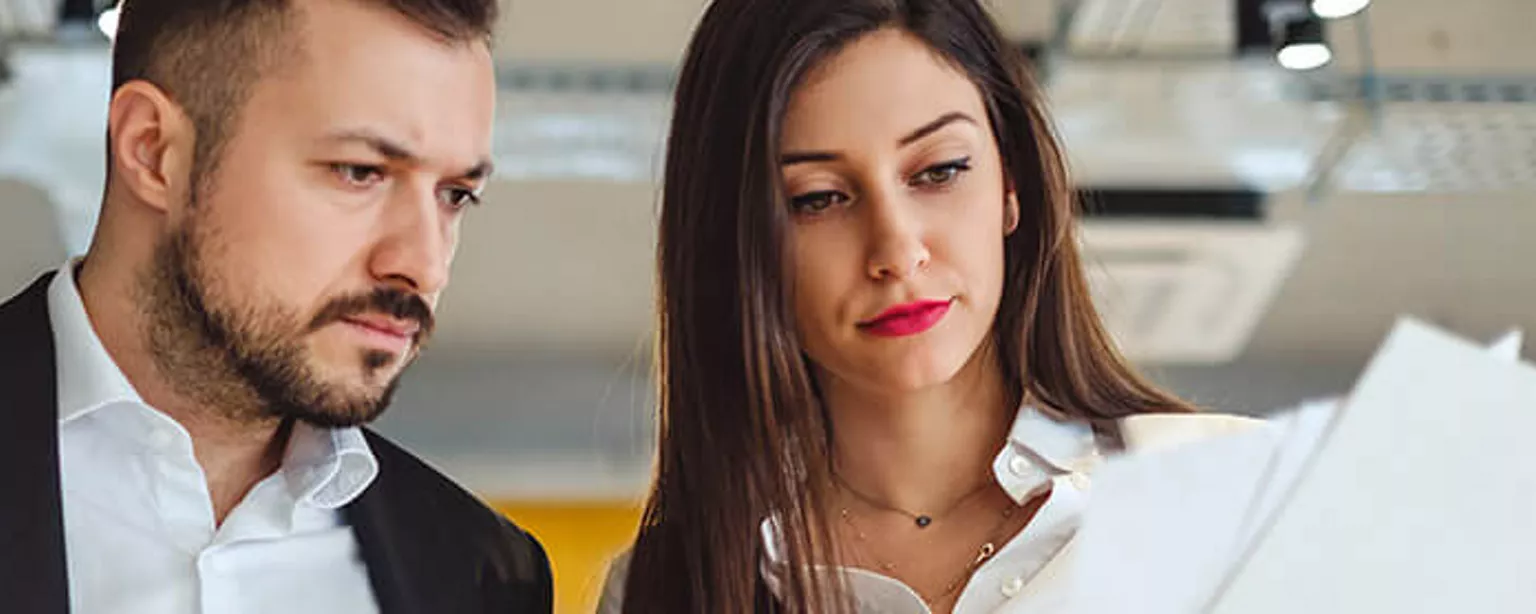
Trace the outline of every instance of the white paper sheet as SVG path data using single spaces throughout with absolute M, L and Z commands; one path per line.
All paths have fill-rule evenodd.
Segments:
M 1514 583 L 1536 571 L 1536 446 L 1521 446 L 1522 437 L 1536 427 L 1536 369 L 1518 363 L 1520 336 L 1516 331 L 1485 350 L 1409 320 L 1399 324 L 1349 398 L 1315 402 L 1276 417 L 1262 430 L 1187 444 L 1174 450 L 1117 458 L 1100 469 L 1074 559 L 1074 612 L 1082 614 L 1254 614 L 1306 612 L 1536 612 L 1536 580 Z M 1492 558 L 1470 556 L 1492 546 L 1484 541 L 1500 541 L 1505 549 Z M 1505 571 L 1490 573 L 1484 567 L 1497 563 Z M 1523 540 L 1520 548 L 1503 538 Z
M 1216 614 L 1289 614 L 1297 612 L 1474 613 L 1536 613 L 1536 449 L 1529 436 L 1536 431 L 1536 369 L 1500 356 L 1415 322 L 1405 320 L 1397 327 L 1340 412 L 1329 434 L 1267 531 L 1240 564 L 1209 610 Z
M 1241 545 L 1237 541 L 1273 457 L 1280 431 L 1267 427 L 1189 444 L 1167 451 L 1110 461 L 1096 471 L 1091 502 L 1078 535 L 1073 566 L 1073 612 L 1095 613 L 1184 614 L 1214 588 Z

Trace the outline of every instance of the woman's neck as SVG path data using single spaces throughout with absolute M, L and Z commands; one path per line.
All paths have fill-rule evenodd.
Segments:
M 896 508 L 920 514 L 944 509 L 992 478 L 990 466 L 1007 435 L 1015 413 L 1002 374 L 986 350 L 977 352 L 952 380 L 923 390 L 894 393 L 854 388 L 838 381 L 823 381 L 823 391 L 831 419 L 833 466 L 840 480 L 860 494 Z

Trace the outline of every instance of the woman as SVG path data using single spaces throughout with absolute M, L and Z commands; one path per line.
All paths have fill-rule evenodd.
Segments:
M 1138 414 L 1190 412 L 1189 406 L 1146 383 L 1117 354 L 1091 302 L 1075 240 L 1073 191 L 1034 86 L 1023 74 L 1020 59 L 975 0 L 717 0 L 706 10 L 680 74 L 665 173 L 659 249 L 660 442 L 656 478 L 633 552 L 611 571 L 603 611 L 676 614 L 764 611 L 993 612 L 1027 599 L 1033 612 L 1049 612 L 1066 590 L 1056 576 L 1085 501 L 1086 479 L 1100 445 L 1119 446 L 1124 438 L 1118 419 Z

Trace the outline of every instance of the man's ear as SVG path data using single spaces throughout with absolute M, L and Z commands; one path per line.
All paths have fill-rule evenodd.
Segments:
M 187 184 L 190 174 L 195 131 L 184 110 L 158 87 L 146 81 L 136 80 L 120 86 L 113 94 L 109 107 L 108 130 L 110 149 L 111 176 L 139 201 L 168 214 L 185 201 L 178 195 L 191 188 Z

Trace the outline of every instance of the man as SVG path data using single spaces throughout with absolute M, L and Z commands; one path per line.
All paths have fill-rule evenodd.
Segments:
M 382 412 L 402 371 L 433 329 L 433 310 L 446 283 L 464 209 L 475 203 L 486 177 L 495 92 L 488 36 L 497 13 L 494 0 L 127 0 L 116 41 L 108 129 L 109 170 L 98 227 L 87 255 L 44 277 L 0 307 L 0 417 L 0 609 L 14 613 L 404 613 L 549 612 L 552 592 L 548 561 L 537 542 L 415 458 L 362 426 Z

